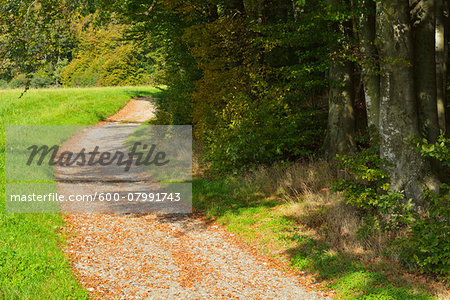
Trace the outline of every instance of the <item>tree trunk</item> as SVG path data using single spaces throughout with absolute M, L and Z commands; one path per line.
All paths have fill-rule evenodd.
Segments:
M 412 199 L 419 204 L 423 198 L 421 183 L 425 183 L 431 190 L 436 190 L 438 182 L 428 171 L 426 162 L 411 146 L 407 140 L 412 136 L 419 136 L 418 115 L 414 87 L 414 74 L 411 65 L 413 58 L 413 42 L 410 24 L 408 0 L 382 0 L 377 3 L 377 35 L 381 74 L 380 83 L 380 120 L 379 124 L 381 140 L 380 151 L 381 157 L 386 159 L 389 164 L 388 168 L 391 178 L 391 189 L 395 191 L 404 191 L 407 197 Z
M 437 112 L 436 64 L 435 55 L 435 0 L 420 0 L 415 6 L 412 11 L 413 20 L 414 46 L 415 56 L 414 63 L 416 95 L 418 103 L 419 129 L 421 134 L 427 138 L 430 142 L 435 142 L 439 134 L 439 128 Z
M 380 79 L 377 73 L 378 71 L 377 50 L 375 44 L 375 2 L 372 0 L 365 0 L 360 15 L 358 25 L 360 49 L 363 56 L 362 67 L 362 78 L 364 91 L 365 103 L 367 115 L 368 126 L 373 126 L 378 130 L 379 120 L 379 106 L 380 84 Z
M 355 117 L 354 114 L 354 103 L 353 86 L 351 76 L 352 68 L 351 63 L 344 61 L 346 62 L 333 61 L 330 67 L 329 74 L 330 84 L 331 84 L 329 92 L 329 109 L 327 135 L 325 136 L 324 148 L 330 158 L 334 158 L 335 155 L 339 153 L 348 153 L 354 150 Z
M 331 62 L 329 70 L 329 77 L 330 85 L 328 97 L 329 110 L 327 132 L 325 138 L 323 147 L 329 158 L 334 158 L 337 154 L 353 152 L 355 147 L 354 138 L 356 122 L 355 119 L 354 105 L 355 99 L 353 82 L 352 78 L 353 68 L 352 64 L 346 60 L 341 61 L 336 56 Z M 351 24 L 340 24 L 336 23 L 333 25 L 336 33 L 342 37 L 344 37 L 351 34 Z M 332 6 L 336 6 L 341 4 L 339 0 L 328 0 L 327 3 Z M 342 45 L 336 45 L 337 48 Z
M 445 45 L 447 44 L 446 29 L 448 21 L 448 16 L 446 20 L 446 17 L 444 13 L 446 6 L 443 0 L 436 0 L 436 5 L 435 9 L 436 13 L 435 44 L 436 56 L 436 71 L 437 105 L 437 112 L 438 116 L 439 126 L 441 130 L 446 130 L 446 75 L 447 71 L 446 67 L 447 59 L 447 51 L 445 51 Z

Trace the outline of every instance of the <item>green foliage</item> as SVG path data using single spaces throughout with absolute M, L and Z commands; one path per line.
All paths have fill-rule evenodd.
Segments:
M 402 250 L 403 259 L 408 263 L 419 268 L 422 272 L 437 273 L 449 278 L 450 276 L 450 226 L 449 222 L 450 218 L 450 201 L 449 186 L 442 185 L 440 195 L 425 189 L 425 199 L 428 203 L 426 210 L 423 214 L 417 214 L 414 222 L 412 222 L 409 231 L 408 237 L 401 240 L 399 244 Z
M 30 0 L 18 1 L 0 0 L 0 62 L 0 74 L 4 79 L 9 80 L 20 74 L 30 75 L 44 66 L 56 63 L 59 59 L 70 57 L 70 52 L 73 47 L 73 36 L 70 28 L 71 22 L 77 14 L 75 10 L 82 9 L 84 1 L 80 1 L 75 5 L 71 4 L 66 1 L 44 0 L 36 1 Z
M 427 204 L 424 212 L 415 214 L 415 222 L 412 222 L 408 232 L 408 237 L 400 241 L 399 245 L 401 246 L 404 260 L 408 263 L 418 267 L 423 272 L 437 273 L 449 278 L 450 276 L 450 214 L 450 186 L 445 183 L 441 185 L 439 194 L 433 193 L 424 187 L 424 199 Z M 423 156 L 437 159 L 445 166 L 450 166 L 450 152 L 449 147 L 450 141 L 442 131 L 436 143 L 430 143 L 424 139 L 422 140 L 416 140 L 416 146 L 418 150 Z
M 388 164 L 386 160 L 381 158 L 378 151 L 379 147 L 379 139 L 376 135 L 372 134 L 366 142 L 369 146 L 363 149 L 354 155 L 337 155 L 338 162 L 338 167 L 342 169 L 349 174 L 349 178 L 345 179 L 339 179 L 333 182 L 333 191 L 343 191 L 346 202 L 358 208 L 362 209 L 367 226 L 361 229 L 361 233 L 370 234 L 371 230 L 384 231 L 396 229 L 403 227 L 409 223 L 411 219 L 411 212 L 412 206 L 411 202 L 406 200 L 403 193 L 389 190 L 390 177 L 385 168 Z
M 8 82 L 7 80 L 2 80 L 3 84 L 4 85 L 0 84 L 0 88 L 23 88 L 28 86 L 34 88 L 38 88 L 57 87 L 61 85 L 61 73 L 63 69 L 68 63 L 68 58 L 58 60 L 55 64 L 49 63 L 43 65 L 37 70 L 29 74 L 20 74 L 18 75 Z
M 2 79 L 0 79 L 0 89 L 3 89 L 8 87 L 8 82 L 6 80 Z
M 52 68 L 47 66 L 48 67 L 43 67 L 33 74 L 33 76 L 30 81 L 30 86 L 35 88 L 39 88 L 48 87 L 52 85 L 53 82 L 54 84 L 53 72 Z
M 18 88 L 25 87 L 29 81 L 29 80 L 24 74 L 20 74 L 11 80 L 8 85 L 11 88 Z
M 418 267 L 421 272 L 437 273 L 449 277 L 450 237 L 450 226 L 448 222 L 450 218 L 450 202 L 449 185 L 442 184 L 439 194 L 433 193 L 424 187 L 424 200 L 425 206 L 423 211 L 414 209 L 410 201 L 406 201 L 403 193 L 389 190 L 390 178 L 384 168 L 387 164 L 385 160 L 379 158 L 378 150 L 378 143 L 372 137 L 369 147 L 363 149 L 355 155 L 338 155 L 339 167 L 347 171 L 351 178 L 336 180 L 333 187 L 334 191 L 343 191 L 346 201 L 356 207 L 361 209 L 367 225 L 361 228 L 361 233 L 368 235 L 374 230 L 383 230 L 395 234 L 400 229 L 406 230 L 407 237 L 398 239 L 395 243 L 400 246 L 403 259 L 408 265 Z M 441 161 L 445 166 L 449 166 L 449 141 L 442 133 L 437 142 L 432 144 L 425 140 L 415 140 L 417 149 L 423 156 L 435 158 Z
M 193 124 L 195 137 L 202 145 L 205 151 L 205 159 L 214 172 L 228 172 L 250 167 L 255 164 L 299 158 L 317 151 L 322 141 L 326 124 L 326 109 L 319 101 L 328 83 L 325 77 L 329 59 L 327 55 L 329 36 L 328 19 L 321 15 L 326 5 L 323 1 L 293 6 L 287 2 L 267 3 L 267 7 L 261 8 L 256 2 L 246 3 L 244 12 L 237 13 L 232 2 L 189 0 L 159 0 L 150 14 L 145 14 L 149 4 L 144 1 L 114 2 L 113 10 L 131 25 L 128 36 L 152 49 L 151 53 L 160 82 L 168 86 L 163 99 L 157 100 L 159 122 L 178 124 Z M 264 21 L 260 20 L 262 12 Z
M 230 113 L 231 120 L 227 123 L 218 125 L 216 130 L 205 133 L 205 140 L 209 150 L 206 154 L 205 159 L 211 162 L 211 171 L 221 171 L 244 170 L 250 166 L 258 164 L 270 164 L 276 161 L 288 160 L 312 154 L 321 144 L 325 126 L 324 112 L 305 108 L 303 112 L 293 113 L 275 105 L 262 108 L 253 106 L 249 102 L 239 114 Z
M 58 60 L 54 68 L 53 75 L 55 83 L 55 85 L 61 85 L 62 83 L 62 73 L 65 67 L 68 65 L 69 61 L 66 57 L 65 59 Z
M 0 10 L 0 58 L 2 62 L 0 66 L 0 78 L 10 82 L 8 88 L 31 87 L 38 88 L 63 85 L 68 86 L 104 86 L 127 85 L 144 85 L 150 82 L 151 61 L 147 56 L 145 51 L 134 43 L 124 40 L 124 33 L 126 26 L 118 25 L 116 20 L 110 14 L 106 18 L 103 11 L 90 15 L 91 9 L 97 5 L 90 1 L 79 1 L 74 6 L 64 1 L 23 1 L 15 3 L 14 1 L 3 1 Z M 106 25 L 100 26 L 100 16 L 105 20 Z M 85 7 L 89 2 L 93 7 Z
M 130 85 L 141 85 L 148 84 L 150 80 L 148 60 L 142 54 L 143 50 L 136 46 L 134 43 L 124 40 L 124 33 L 126 26 L 115 24 L 113 20 L 109 25 L 102 28 L 95 27 L 91 24 L 85 31 L 82 27 L 82 24 L 78 24 L 78 37 L 79 43 L 76 49 L 75 57 L 66 67 L 61 70 L 61 80 L 64 86 L 107 86 Z
M 441 132 L 436 143 L 430 143 L 426 138 L 420 139 L 413 139 L 414 144 L 416 145 L 416 149 L 419 151 L 422 156 L 427 157 L 433 158 L 441 161 L 444 166 L 450 166 L 450 138 L 446 138 L 444 132 Z
M 322 90 L 326 85 L 324 78 L 320 78 L 321 72 L 325 70 L 322 60 L 317 57 L 324 52 L 324 36 L 315 35 L 315 53 L 293 48 L 293 40 L 306 47 L 312 46 L 312 36 L 305 24 L 287 20 L 280 23 L 272 21 L 263 26 L 257 25 L 245 18 L 234 18 L 230 19 L 226 16 L 206 25 L 209 31 L 196 28 L 188 28 L 186 35 L 192 45 L 191 52 L 200 63 L 204 77 L 196 83 L 197 92 L 193 94 L 195 106 L 194 123 L 199 137 L 203 139 L 207 153 L 205 158 L 211 162 L 212 171 L 227 171 L 247 168 L 254 164 L 264 164 L 276 161 L 293 159 L 308 155 L 315 151 L 321 143 L 324 131 L 326 114 L 317 109 L 308 108 L 308 100 Z M 311 16 L 309 11 L 304 11 L 304 22 Z M 321 26 L 320 20 L 316 20 L 316 26 Z M 209 41 L 216 41 L 212 45 Z

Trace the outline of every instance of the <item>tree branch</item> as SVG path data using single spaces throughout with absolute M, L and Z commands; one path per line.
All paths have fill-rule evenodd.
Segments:
M 148 16 L 149 15 L 156 5 L 157 4 L 157 0 L 153 0 L 153 2 L 146 12 L 142 13 L 140 13 L 140 15 L 144 15 Z

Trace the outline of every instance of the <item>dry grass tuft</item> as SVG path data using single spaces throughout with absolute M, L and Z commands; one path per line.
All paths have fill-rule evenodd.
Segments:
M 270 195 L 277 194 L 287 197 L 285 198 L 291 200 L 297 197 L 301 198 L 305 195 L 319 192 L 323 189 L 327 189 L 335 174 L 334 168 L 330 167 L 330 163 L 325 160 L 313 160 L 297 162 L 287 166 L 276 165 L 269 167 L 263 166 L 250 173 L 246 176 L 246 180 L 252 185 L 257 186 L 263 194 Z
M 366 259 L 374 259 L 389 248 L 390 238 L 385 234 L 374 234 L 367 237 L 361 238 L 358 232 L 364 223 L 358 210 L 344 201 L 341 194 L 330 194 L 330 183 L 337 175 L 336 169 L 327 160 L 319 159 L 318 160 L 300 161 L 284 167 L 279 165 L 268 167 L 261 167 L 245 176 L 248 185 L 257 187 L 259 191 L 267 196 L 277 195 L 288 202 L 284 207 L 286 214 L 295 219 L 301 224 L 315 231 L 326 243 L 332 249 L 336 251 L 357 254 L 362 256 Z

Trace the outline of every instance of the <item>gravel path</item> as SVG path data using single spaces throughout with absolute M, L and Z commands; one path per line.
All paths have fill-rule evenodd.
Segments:
M 215 223 L 194 214 L 185 215 L 125 214 L 115 212 L 106 214 L 92 214 L 82 213 L 66 215 L 68 243 L 64 250 L 69 256 L 75 273 L 82 285 L 86 287 L 93 298 L 110 299 L 222 299 L 324 299 L 302 286 L 297 275 L 275 267 L 267 257 L 259 255 L 249 246 Z M 148 99 L 138 99 L 132 101 L 114 116 L 102 124 L 120 126 L 121 121 L 141 123 L 153 116 L 153 107 Z M 89 132 L 73 138 L 69 143 L 81 145 L 88 142 Z M 59 184 L 59 193 L 68 193 L 67 182 Z M 117 139 L 102 142 L 117 144 Z

